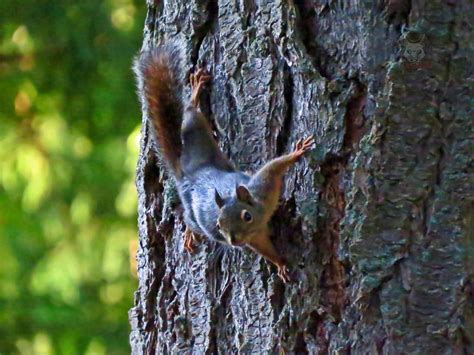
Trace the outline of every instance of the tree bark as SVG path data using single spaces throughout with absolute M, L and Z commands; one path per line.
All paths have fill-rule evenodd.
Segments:
M 220 146 L 240 169 L 254 171 L 268 160 L 289 151 L 297 139 L 314 134 L 318 147 L 286 175 L 281 205 L 272 221 L 274 243 L 288 262 L 293 280 L 285 285 L 277 277 L 275 268 L 251 251 L 228 250 L 220 254 L 212 243 L 202 239 L 192 256 L 184 250 L 182 212 L 172 181 L 161 167 L 144 115 L 137 181 L 139 200 L 139 248 L 137 254 L 139 283 L 130 317 L 132 329 L 130 340 L 133 354 L 218 353 L 405 354 L 458 354 L 474 352 L 473 209 L 472 118 L 473 2 L 448 0 L 333 1 L 313 0 L 297 1 L 166 0 L 148 3 L 144 49 L 171 39 L 187 50 L 187 71 L 197 64 L 205 65 L 212 75 L 212 82 L 203 98 L 203 110 L 213 123 Z

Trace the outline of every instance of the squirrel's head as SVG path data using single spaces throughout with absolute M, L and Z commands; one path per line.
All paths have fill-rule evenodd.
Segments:
M 217 190 L 215 190 L 215 200 L 219 210 L 219 214 L 217 222 L 217 227 L 230 245 L 234 246 L 244 246 L 250 237 L 262 230 L 262 224 L 266 225 L 264 218 L 264 208 L 259 202 L 254 199 L 249 190 L 243 184 L 236 187 L 235 195 L 225 199 L 221 197 Z

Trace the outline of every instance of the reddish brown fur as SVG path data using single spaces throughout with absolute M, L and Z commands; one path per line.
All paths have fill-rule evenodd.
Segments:
M 166 162 L 168 162 L 176 177 L 180 177 L 181 173 L 180 159 L 182 147 L 180 134 L 183 110 L 180 96 L 181 84 L 176 71 L 179 70 L 179 55 L 162 49 L 156 49 L 150 52 L 142 54 L 136 63 L 135 70 L 139 80 L 138 81 L 142 80 L 142 86 L 140 89 L 146 101 L 145 103 L 148 113 L 148 117 L 154 128 L 160 148 Z

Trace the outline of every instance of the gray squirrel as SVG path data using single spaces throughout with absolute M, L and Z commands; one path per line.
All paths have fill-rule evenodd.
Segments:
M 189 252 L 193 252 L 193 243 L 196 239 L 196 235 L 206 236 L 212 240 L 233 247 L 248 247 L 276 265 L 279 277 L 285 282 L 289 281 L 289 274 L 284 260 L 276 251 L 269 237 L 270 233 L 268 223 L 276 209 L 281 191 L 283 175 L 306 151 L 310 150 L 314 142 L 312 137 L 297 141 L 294 151 L 270 161 L 252 175 L 238 171 L 220 149 L 213 136 L 209 122 L 199 109 L 199 99 L 204 86 L 211 77 L 201 68 L 189 76 L 192 92 L 189 104 L 183 110 L 182 89 L 183 83 L 181 78 L 183 74 L 182 57 L 177 47 L 166 45 L 142 53 L 135 59 L 134 68 L 137 79 L 139 94 L 150 121 L 163 158 L 176 182 L 179 195 L 184 208 L 184 219 L 186 226 L 184 235 L 185 247 Z

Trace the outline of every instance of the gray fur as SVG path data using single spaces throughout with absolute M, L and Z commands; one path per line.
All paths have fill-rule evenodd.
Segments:
M 217 227 L 217 222 L 220 211 L 215 201 L 215 191 L 216 189 L 226 202 L 232 200 L 235 195 L 235 186 L 239 184 L 245 184 L 249 181 L 250 177 L 241 172 L 234 171 L 232 172 L 222 170 L 210 165 L 204 165 L 190 174 L 185 174 L 182 179 L 178 182 L 178 188 L 185 210 L 185 221 L 190 228 L 195 232 L 199 234 L 204 235 L 217 242 L 226 243 L 226 240 Z M 192 227 L 197 225 L 197 229 Z

